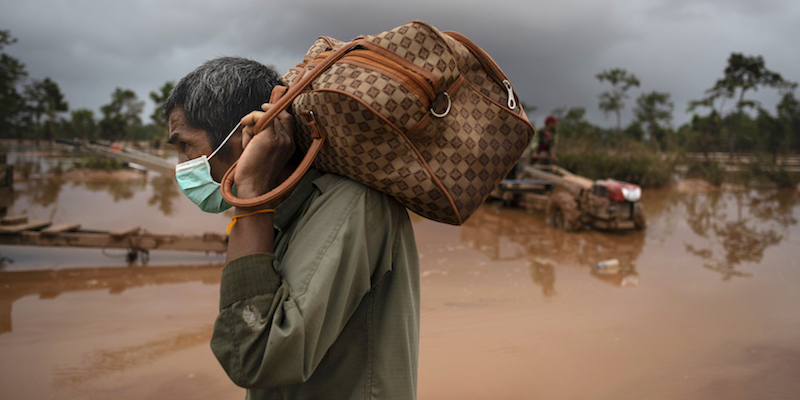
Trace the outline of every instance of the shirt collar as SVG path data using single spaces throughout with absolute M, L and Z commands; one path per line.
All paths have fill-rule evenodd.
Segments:
M 275 208 L 275 213 L 273 223 L 276 229 L 282 231 L 289 225 L 301 209 L 307 200 L 313 193 L 315 189 L 315 180 L 325 175 L 316 169 L 310 168 L 306 174 L 297 185 L 287 199 Z

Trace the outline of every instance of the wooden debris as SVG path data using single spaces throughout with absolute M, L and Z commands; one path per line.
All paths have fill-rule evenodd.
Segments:
M 63 232 L 70 232 L 77 231 L 81 226 L 81 224 L 73 223 L 67 223 L 63 224 L 52 226 L 46 228 L 41 231 L 41 235 L 50 236 L 56 235 Z
M 11 245 L 88 247 L 105 248 L 118 248 L 127 249 L 133 254 L 146 253 L 150 250 L 173 250 L 226 252 L 227 248 L 227 235 L 208 232 L 202 235 L 184 235 L 154 234 L 142 231 L 140 227 L 136 227 L 112 232 L 100 231 L 80 230 L 81 225 L 76 223 L 65 223 L 50 227 L 51 221 L 35 220 L 27 220 L 27 218 L 9 217 L 8 221 L 17 222 L 13 225 L 0 225 L 0 244 Z
M 0 220 L 0 225 L 16 225 L 25 223 L 29 222 L 27 216 L 9 216 L 1 219 Z
M 29 220 L 24 223 L 13 225 L 0 225 L 0 234 L 16 234 L 24 231 L 28 231 L 40 229 L 51 225 L 51 221 L 41 220 Z
M 137 234 L 140 230 L 142 228 L 138 227 L 134 227 L 125 230 L 115 231 L 109 232 L 109 237 L 110 235 L 113 239 L 118 240 L 125 238 L 125 237 Z
M 113 239 L 108 232 L 90 232 L 86 231 L 64 232 L 54 235 L 44 235 L 38 231 L 25 231 L 12 235 L 0 235 L 0 244 L 11 245 L 54 246 L 110 248 L 153 250 L 174 250 L 197 251 L 226 252 L 227 244 L 224 235 L 206 237 L 197 235 L 193 236 L 142 233 L 138 233 L 128 236 L 127 240 Z

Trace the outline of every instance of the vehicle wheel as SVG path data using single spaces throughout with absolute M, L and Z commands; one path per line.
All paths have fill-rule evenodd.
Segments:
M 561 191 L 551 195 L 548 200 L 546 209 L 547 213 L 547 221 L 550 226 L 561 229 L 565 231 L 572 231 L 577 230 L 580 226 L 579 217 L 580 213 L 577 208 L 577 204 L 574 198 L 567 192 Z
M 563 213 L 560 208 L 556 207 L 551 213 L 549 217 L 549 225 L 552 227 L 561 229 L 566 230 L 564 223 Z
M 634 225 L 636 230 L 644 230 L 646 227 L 646 222 L 643 209 L 643 205 L 640 203 L 634 203 L 634 212 L 633 219 Z

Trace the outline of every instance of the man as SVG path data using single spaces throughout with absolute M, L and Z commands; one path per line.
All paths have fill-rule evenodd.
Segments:
M 535 157 L 540 162 L 550 163 L 549 162 L 556 159 L 555 154 L 555 146 L 556 140 L 555 136 L 558 119 L 550 114 L 545 120 L 545 127 L 536 133 L 538 141 L 535 151 Z
M 320 398 L 341 399 L 415 399 L 419 328 L 419 263 L 412 229 L 406 210 L 391 197 L 343 177 L 311 170 L 289 195 L 260 209 L 234 209 L 235 221 L 230 232 L 226 265 L 222 271 L 219 312 L 211 341 L 212 350 L 233 382 L 248 389 L 248 399 Z M 230 206 L 219 196 L 219 181 L 233 162 L 238 159 L 234 180 L 238 198 L 254 198 L 277 186 L 300 163 L 293 142 L 293 118 L 285 111 L 262 132 L 252 132 L 254 123 L 262 113 L 256 109 L 268 110 L 271 104 L 262 104 L 278 81 L 274 71 L 254 61 L 237 58 L 221 58 L 207 62 L 179 81 L 164 106 L 169 119 L 170 141 L 178 151 L 180 161 L 175 174 L 184 193 L 205 211 L 219 212 Z

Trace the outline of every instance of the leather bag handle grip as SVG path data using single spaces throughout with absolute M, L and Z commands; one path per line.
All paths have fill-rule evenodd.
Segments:
M 235 196 L 232 191 L 233 177 L 238 160 L 232 164 L 223 177 L 221 184 L 221 193 L 226 202 L 236 207 L 243 208 L 254 208 L 268 204 L 283 196 L 293 189 L 307 172 L 326 140 L 317 127 L 310 124 L 317 124 L 312 120 L 309 124 L 311 128 L 314 138 L 308 150 L 300 164 L 287 179 L 275 188 L 264 194 L 254 198 L 242 199 Z M 296 98 L 320 75 L 349 51 L 361 44 L 364 39 L 350 42 L 337 49 L 311 71 L 303 76 L 301 80 L 293 84 L 284 95 L 283 90 L 273 91 L 270 101 L 274 105 L 258 119 L 254 127 L 254 132 L 259 133 L 274 120 L 280 112 L 288 108 L 292 102 Z

